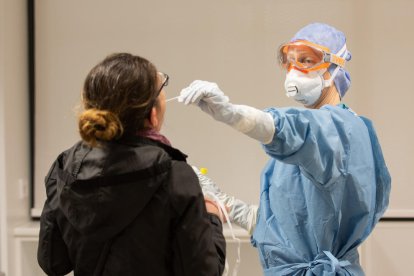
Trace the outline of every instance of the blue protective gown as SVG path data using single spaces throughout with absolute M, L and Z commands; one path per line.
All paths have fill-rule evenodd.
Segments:
M 384 161 L 377 137 L 370 121 L 357 115 L 342 104 L 337 106 L 325 106 L 317 110 L 293 108 L 272 108 L 265 110 L 274 117 L 276 133 L 271 143 L 263 146 L 267 154 L 272 157 L 264 169 L 261 179 L 261 191 L 257 225 L 251 242 L 258 250 L 265 275 L 319 275 L 323 276 L 344 275 L 365 275 L 359 264 L 357 248 L 368 236 L 388 206 L 391 179 Z

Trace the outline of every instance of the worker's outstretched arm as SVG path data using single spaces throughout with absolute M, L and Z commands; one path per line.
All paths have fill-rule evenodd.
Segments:
M 187 105 L 192 104 L 198 105 L 203 111 L 211 115 L 215 120 L 220 121 L 229 125 L 252 138 L 257 140 L 264 144 L 270 143 L 275 133 L 275 126 L 273 118 L 270 114 L 255 108 L 248 106 L 231 104 L 228 97 L 220 90 L 216 83 L 198 80 L 196 80 L 181 91 L 178 101 Z

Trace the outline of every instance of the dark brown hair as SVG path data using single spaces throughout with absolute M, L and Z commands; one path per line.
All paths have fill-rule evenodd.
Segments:
M 92 69 L 87 76 L 84 83 L 84 87 L 82 95 L 82 102 L 85 110 L 80 114 L 78 122 L 80 134 L 83 140 L 92 146 L 96 146 L 99 141 L 110 141 L 119 138 L 128 133 L 133 133 L 144 128 L 144 123 L 154 103 L 157 93 L 158 82 L 156 67 L 150 62 L 144 58 L 126 53 L 119 53 L 110 55 Z

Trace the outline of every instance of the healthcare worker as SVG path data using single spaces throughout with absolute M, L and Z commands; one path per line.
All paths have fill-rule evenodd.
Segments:
M 257 219 L 255 206 L 248 205 L 225 194 L 210 179 L 201 179 L 204 191 L 215 193 L 229 205 L 231 219 L 253 233 L 252 243 L 258 250 L 265 275 L 365 275 L 359 263 L 358 247 L 368 236 L 387 208 L 391 181 L 374 128 L 370 120 L 358 115 L 341 101 L 350 86 L 350 77 L 344 66 L 352 57 L 346 46 L 346 40 L 343 33 L 326 24 L 313 23 L 299 30 L 289 43 L 282 45 L 279 50 L 279 61 L 286 74 L 285 87 L 287 96 L 303 104 L 306 108 L 269 108 L 263 111 L 248 106 L 232 104 L 215 83 L 196 81 L 181 91 L 179 101 L 188 104 L 195 104 L 215 119 L 224 123 L 261 142 L 266 153 L 271 157 L 264 169 L 261 178 L 260 201 Z

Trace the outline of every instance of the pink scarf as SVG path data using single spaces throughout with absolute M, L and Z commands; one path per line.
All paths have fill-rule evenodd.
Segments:
M 163 135 L 156 130 L 154 129 L 149 128 L 147 129 L 141 130 L 137 132 L 137 135 L 152 139 L 160 142 L 169 146 L 171 146 L 171 144 L 169 140 Z

